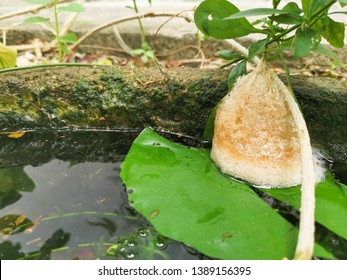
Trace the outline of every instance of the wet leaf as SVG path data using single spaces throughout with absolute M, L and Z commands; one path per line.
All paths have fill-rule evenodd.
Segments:
M 24 216 L 20 215 L 15 215 L 11 214 L 0 218 L 0 233 L 5 235 L 9 235 L 16 234 L 22 232 L 31 227 L 35 224 L 32 224 L 34 223 Z
M 279 259 L 293 257 L 297 238 L 297 229 L 259 198 L 248 185 L 228 178 L 222 175 L 210 159 L 208 150 L 185 147 L 171 142 L 161 137 L 149 129 L 145 129 L 135 141 L 121 167 L 121 177 L 128 189 L 133 191 L 128 195 L 131 205 L 151 222 L 160 234 L 188 244 L 207 255 L 212 257 L 224 259 Z M 315 252 L 321 256 L 333 257 L 318 245 Z M 154 209 L 161 212 L 153 219 L 153 213 Z
M 4 168 L 0 169 L 0 209 L 15 202 L 21 198 L 20 192 L 31 192 L 34 190 L 35 186 L 34 182 L 31 179 L 25 172 L 23 167 L 14 167 L 10 168 Z
M 346 186 L 335 181 L 332 175 L 328 173 L 324 182 L 317 184 L 316 189 L 316 214 L 315 212 L 316 221 L 335 233 L 347 239 L 347 196 L 345 192 Z M 300 208 L 300 200 L 301 198 L 300 187 L 292 187 L 294 188 L 262 190 L 263 191 L 284 202 L 298 209 Z

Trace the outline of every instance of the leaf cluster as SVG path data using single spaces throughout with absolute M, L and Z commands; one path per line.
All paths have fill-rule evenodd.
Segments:
M 250 61 L 257 55 L 262 55 L 269 61 L 278 58 L 283 50 L 292 51 L 296 59 L 303 57 L 313 51 L 329 56 L 335 65 L 341 66 L 343 63 L 331 50 L 320 43 L 323 37 L 329 44 L 334 47 L 340 48 L 344 46 L 345 24 L 334 20 L 330 15 L 338 13 L 347 13 L 343 11 L 330 12 L 330 8 L 338 1 L 342 8 L 347 4 L 347 0 L 301 0 L 301 8 L 296 2 L 289 2 L 281 9 L 277 8 L 282 0 L 272 0 L 273 8 L 257 8 L 244 11 L 240 11 L 235 5 L 226 0 L 205 0 L 198 7 L 195 12 L 195 22 L 200 31 L 206 36 L 218 39 L 233 39 L 256 33 L 264 35 L 265 38 L 257 41 L 250 45 L 248 61 Z M 245 63 L 246 59 L 240 55 L 229 51 L 222 51 L 217 54 L 223 58 L 229 60 L 228 65 L 235 63 L 239 63 L 237 69 L 233 70 L 229 77 L 229 88 L 233 84 L 238 76 L 245 73 Z M 247 18 L 248 17 L 261 17 L 251 23 Z
M 54 16 L 54 21 L 47 17 L 38 16 L 34 16 L 26 18 L 23 22 L 23 24 L 41 24 L 53 33 L 58 44 L 59 54 L 59 60 L 62 60 L 64 55 L 70 54 L 68 49 L 67 44 L 72 44 L 77 42 L 77 35 L 73 32 L 69 32 L 65 34 L 60 34 L 61 27 L 58 22 L 59 16 L 62 12 L 73 13 L 79 13 L 85 11 L 84 7 L 80 4 L 76 3 L 71 3 L 67 5 L 62 6 L 58 6 L 58 0 L 25 0 L 31 4 L 44 5 L 47 9 L 51 11 Z

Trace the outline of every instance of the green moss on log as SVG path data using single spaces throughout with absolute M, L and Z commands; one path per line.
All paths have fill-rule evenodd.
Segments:
M 206 69 L 174 68 L 161 71 L 157 68 L 137 68 L 101 66 L 71 66 L 48 66 L 17 70 L 1 73 L 0 88 L 0 131 L 11 131 L 27 129 L 52 129 L 80 127 L 105 129 L 112 128 L 141 129 L 148 126 L 158 129 L 201 138 L 210 112 L 221 98 L 227 93 L 226 81 L 228 72 L 220 69 Z M 306 120 L 314 145 L 324 150 L 328 156 L 335 160 L 343 161 L 347 160 L 347 132 L 346 128 L 347 118 L 347 83 L 327 78 L 293 77 L 292 83 Z

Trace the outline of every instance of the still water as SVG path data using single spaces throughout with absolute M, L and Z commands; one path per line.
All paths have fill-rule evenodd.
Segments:
M 72 131 L 33 131 L 22 134 L 0 134 L 0 259 L 180 259 L 204 259 L 208 258 L 187 245 L 166 238 L 158 234 L 145 218 L 136 212 L 129 204 L 126 190 L 119 176 L 121 163 L 134 140 L 140 131 L 125 131 L 76 130 Z M 340 259 L 347 259 L 347 241 L 335 235 L 317 224 L 316 231 L 316 241 L 330 250 Z M 277 208 L 280 214 L 297 226 L 299 214 L 293 209 L 259 193 L 261 197 L 273 207 Z M 178 137 L 174 135 L 163 135 L 174 141 L 189 145 L 196 145 L 193 139 Z
M 119 177 L 120 165 L 128 148 L 138 132 L 96 131 L 61 131 L 59 132 L 28 132 L 19 138 L 12 138 L 7 135 L 1 135 L 0 202 L 0 259 L 200 259 L 205 257 L 188 246 L 160 236 L 143 217 L 134 211 L 128 203 L 126 190 Z

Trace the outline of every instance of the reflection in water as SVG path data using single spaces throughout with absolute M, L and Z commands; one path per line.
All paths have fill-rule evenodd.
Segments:
M 56 160 L 50 162 L 37 167 L 30 166 L 7 168 L 0 169 L 0 199 L 1 203 L 0 216 L 0 259 L 151 259 L 155 258 L 164 259 L 193 259 L 200 258 L 189 253 L 182 244 L 164 238 L 157 234 L 149 225 L 147 221 L 129 206 L 123 184 L 118 176 L 120 166 L 120 162 L 110 163 L 81 163 Z

